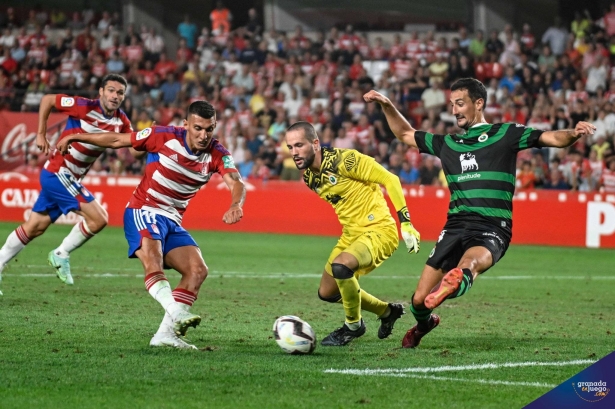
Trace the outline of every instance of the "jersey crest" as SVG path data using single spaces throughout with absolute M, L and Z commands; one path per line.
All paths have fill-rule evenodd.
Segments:
M 478 170 L 479 168 L 475 158 L 475 155 L 470 153 L 462 153 L 460 156 L 460 160 L 462 169 L 462 173 L 467 171 L 474 170 Z

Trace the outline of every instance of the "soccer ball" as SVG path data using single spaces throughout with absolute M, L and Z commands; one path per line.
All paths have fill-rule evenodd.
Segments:
M 309 354 L 314 351 L 316 344 L 316 336 L 314 331 L 309 324 L 298 317 L 294 316 L 280 316 L 275 322 L 273 326 L 273 331 L 277 344 L 286 352 L 290 354 L 297 355 Z

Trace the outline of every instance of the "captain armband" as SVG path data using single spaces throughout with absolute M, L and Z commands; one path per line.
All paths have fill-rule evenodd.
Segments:
M 410 222 L 410 215 L 407 206 L 405 206 L 397 212 L 398 219 L 400 223 L 409 222 Z

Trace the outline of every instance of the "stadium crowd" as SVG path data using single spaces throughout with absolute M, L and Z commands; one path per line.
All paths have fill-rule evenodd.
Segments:
M 392 99 L 416 128 L 434 133 L 460 133 L 448 103 L 448 86 L 458 78 L 475 77 L 486 85 L 488 94 L 484 115 L 489 122 L 516 122 L 543 130 L 573 128 L 578 121 L 590 121 L 598 128 L 593 137 L 580 139 L 571 149 L 526 150 L 518 154 L 518 189 L 544 188 L 615 192 L 615 64 L 615 5 L 598 17 L 580 11 L 570 24 L 563 25 L 559 19 L 543 33 L 534 33 L 527 23 L 518 33 L 509 24 L 500 31 L 470 33 L 463 27 L 454 35 L 430 32 L 396 34 L 390 44 L 375 33 L 356 33 L 351 26 L 307 36 L 299 25 L 294 32 L 265 31 L 256 9 L 250 9 L 247 25 L 234 28 L 231 14 L 220 2 L 207 21 L 192 22 L 188 16 L 178 27 L 179 47 L 170 49 L 155 28 L 130 26 L 123 32 L 119 13 L 84 11 L 67 15 L 59 10 L 31 10 L 22 17 L 11 8 L 0 13 L 0 109 L 36 112 L 44 93 L 63 93 L 96 98 L 101 78 L 110 72 L 125 75 L 130 85 L 123 107 L 137 131 L 153 124 L 182 126 L 187 106 L 195 100 L 208 99 L 218 112 L 217 136 L 231 151 L 242 175 L 247 178 L 292 180 L 301 177 L 282 139 L 285 129 L 299 119 L 315 123 L 323 146 L 357 149 L 372 156 L 407 184 L 447 185 L 437 159 L 397 142 L 376 104 L 365 104 L 361 95 L 373 88 Z M 110 152 L 94 165 L 89 174 L 141 174 L 143 165 L 124 151 Z M 27 166 L 36 167 L 35 158 Z

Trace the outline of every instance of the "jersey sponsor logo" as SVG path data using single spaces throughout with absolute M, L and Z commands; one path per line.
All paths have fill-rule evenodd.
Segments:
M 484 142 L 488 139 L 488 135 L 485 133 L 481 134 L 478 138 L 479 143 L 480 142 Z
M 354 166 L 355 166 L 357 162 L 354 153 L 350 153 L 344 160 L 344 164 L 347 171 L 351 171 Z
M 60 103 L 61 107 L 70 107 L 74 106 L 75 102 L 75 99 L 71 97 L 62 97 Z
M 230 169 L 235 169 L 235 165 L 232 156 L 228 155 L 222 157 L 224 168 L 227 169 L 232 168 Z
M 372 214 L 368 215 L 368 219 L 369 221 L 373 221 L 375 217 L 373 216 L 375 215 Z
M 474 155 L 470 153 L 464 153 L 460 155 L 460 160 L 462 169 L 462 173 L 471 170 L 478 170 L 479 168 Z
M 476 179 L 481 178 L 481 174 L 479 173 L 470 173 L 472 174 L 462 175 L 458 176 L 457 181 L 458 182 L 464 181 L 470 179 Z
M 141 140 L 146 138 L 151 134 L 152 130 L 152 128 L 146 128 L 136 134 L 136 140 Z
M 170 154 L 170 159 L 171 159 L 176 162 L 178 162 L 178 155 L 176 154 L 172 154 L 171 156 Z
M 515 123 L 515 126 L 518 127 L 525 127 L 525 125 L 517 123 Z

